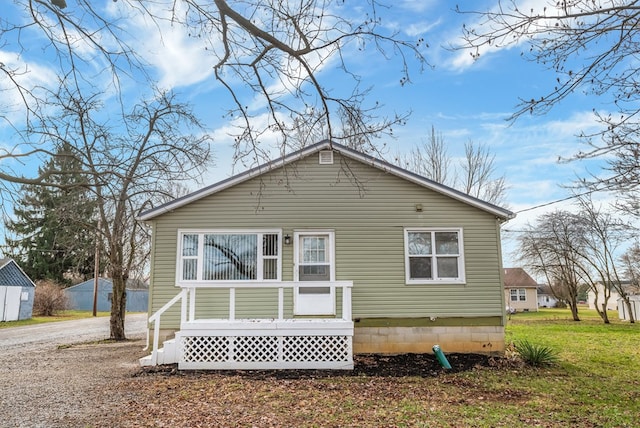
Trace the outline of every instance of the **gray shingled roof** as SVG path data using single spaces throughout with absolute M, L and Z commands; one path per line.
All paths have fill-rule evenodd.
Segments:
M 36 287 L 33 282 L 12 259 L 0 259 L 0 286 Z

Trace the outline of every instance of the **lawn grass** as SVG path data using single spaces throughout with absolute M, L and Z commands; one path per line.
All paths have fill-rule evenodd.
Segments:
M 580 308 L 581 322 L 572 321 L 568 309 L 544 309 L 536 313 L 519 313 L 509 318 L 506 330 L 507 341 L 526 340 L 534 344 L 551 347 L 558 354 L 558 363 L 550 367 L 534 368 L 510 364 L 477 368 L 471 371 L 455 373 L 442 373 L 434 377 L 347 376 L 289 379 L 216 373 L 188 374 L 181 376 L 149 376 L 135 379 L 125 389 L 138 394 L 122 409 L 120 426 L 152 427 L 158 421 L 172 421 L 174 427 L 189 426 L 195 419 L 205 426 L 375 427 L 379 426 L 416 427 L 636 427 L 640 420 L 640 325 L 621 322 L 615 313 L 609 325 L 603 324 L 596 312 Z
M 542 308 L 539 312 L 512 316 L 507 325 L 506 334 L 507 341 L 524 340 L 554 349 L 559 358 L 559 363 L 553 367 L 542 369 L 506 370 L 498 372 L 484 371 L 477 381 L 486 388 L 502 389 L 505 385 L 528 394 L 529 399 L 519 407 L 511 409 L 497 407 L 493 410 L 505 420 L 520 421 L 525 414 L 532 418 L 532 424 L 540 423 L 544 426 L 595 426 L 609 426 L 614 427 L 637 426 L 640 413 L 640 325 L 620 321 L 615 312 L 610 316 L 611 324 L 605 325 L 595 311 L 580 309 L 580 322 L 573 321 L 568 310 Z M 462 376 L 474 376 L 467 373 Z
M 65 321 L 93 317 L 92 311 L 86 311 L 68 310 L 66 311 L 62 311 L 57 315 L 48 317 L 42 316 L 35 316 L 30 319 L 16 321 L 0 322 L 0 329 L 22 326 L 33 325 L 52 322 Z M 98 312 L 96 315 L 100 317 L 105 316 L 109 316 L 109 312 Z

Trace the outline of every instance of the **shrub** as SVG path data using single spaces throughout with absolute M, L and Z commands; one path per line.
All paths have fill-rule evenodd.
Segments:
M 553 349 L 549 347 L 533 344 L 526 340 L 522 340 L 514 343 L 515 350 L 520 357 L 526 364 L 537 367 L 551 365 L 557 362 L 557 355 Z
M 53 316 L 59 312 L 69 308 L 69 303 L 67 297 L 62 288 L 55 283 L 50 281 L 43 281 L 38 283 L 35 290 L 33 310 L 33 314 L 37 316 Z

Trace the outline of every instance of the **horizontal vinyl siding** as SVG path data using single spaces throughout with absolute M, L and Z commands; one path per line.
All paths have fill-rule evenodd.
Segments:
M 175 287 L 176 249 L 177 229 L 182 228 L 235 228 L 239 229 L 278 228 L 293 237 L 294 230 L 313 229 L 335 229 L 336 261 L 336 280 L 353 280 L 353 318 L 436 317 L 468 317 L 499 316 L 503 313 L 499 266 L 499 248 L 496 219 L 491 214 L 358 162 L 344 160 L 336 152 L 334 165 L 318 165 L 317 155 L 313 155 L 289 167 L 271 172 L 157 217 L 154 221 L 154 265 L 152 271 L 153 292 L 152 311 L 156 311 L 180 290 Z M 465 255 L 466 284 L 430 285 L 405 285 L 404 227 L 462 227 Z M 197 316 L 202 317 L 228 313 L 228 292 L 217 294 L 198 290 Z M 241 300 L 262 316 L 275 316 L 277 300 L 266 291 L 245 296 L 243 291 Z M 293 245 L 283 245 L 283 280 L 293 280 Z M 178 321 L 177 307 L 162 325 L 167 328 Z M 286 296 L 287 314 L 291 313 L 291 291 Z M 416 212 L 415 204 L 422 204 L 423 212 Z M 240 307 L 238 317 L 249 312 Z

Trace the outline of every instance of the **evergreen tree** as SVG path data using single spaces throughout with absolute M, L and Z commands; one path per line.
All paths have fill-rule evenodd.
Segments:
M 7 232 L 5 252 L 11 255 L 33 280 L 48 279 L 61 283 L 71 283 L 71 278 L 84 279 L 93 276 L 95 255 L 95 200 L 86 185 L 86 179 L 81 173 L 80 163 L 72 156 L 68 147 L 62 146 L 57 152 L 44 166 L 39 168 L 39 174 L 47 175 L 55 186 L 27 185 L 21 186 L 21 196 L 14 205 L 14 218 L 6 223 Z

